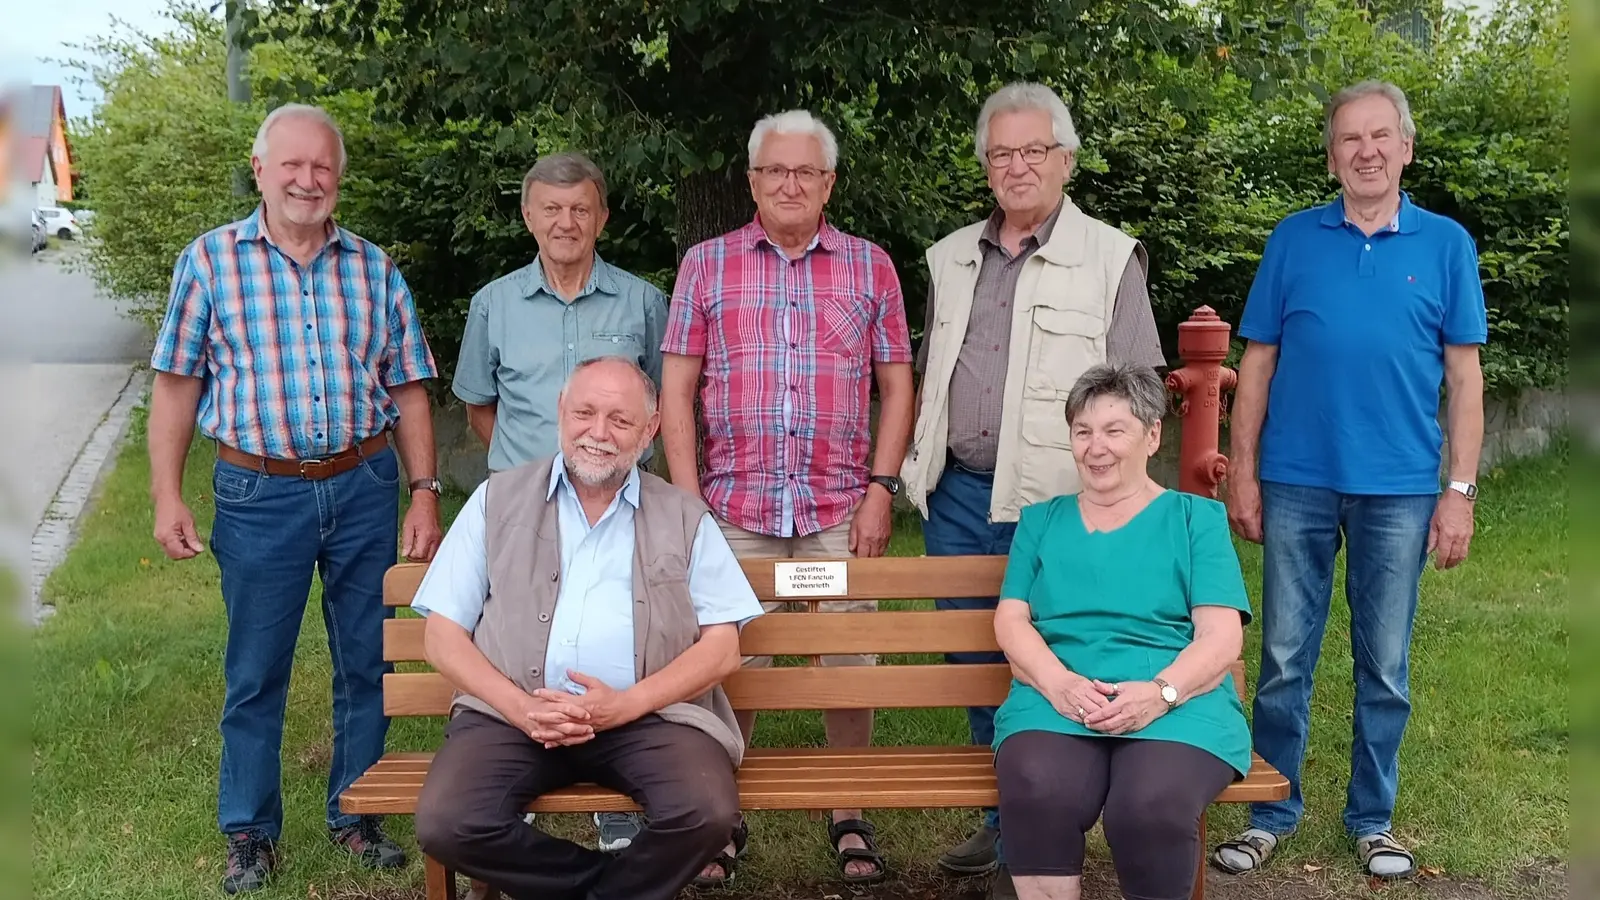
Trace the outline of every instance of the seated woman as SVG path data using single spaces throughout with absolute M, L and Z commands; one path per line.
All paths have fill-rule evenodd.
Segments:
M 1159 376 L 1146 366 L 1092 367 L 1069 394 L 1066 412 L 1082 492 L 1031 505 L 1021 512 L 995 617 L 996 636 L 1015 674 L 1012 688 L 995 719 L 996 760 L 1007 865 L 1019 898 L 1078 898 L 1086 833 L 1101 816 L 1124 897 L 1134 900 L 1181 900 L 1190 896 L 1199 861 L 1198 818 L 1225 787 L 1249 771 L 1252 739 L 1228 669 L 1240 654 L 1250 608 L 1222 503 L 1163 488 L 1147 475 L 1147 460 L 1157 451 L 1167 395 Z

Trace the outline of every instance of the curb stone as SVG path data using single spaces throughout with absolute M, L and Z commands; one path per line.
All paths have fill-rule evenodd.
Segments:
M 41 587 L 51 573 L 64 560 L 76 537 L 78 526 L 101 480 L 115 462 L 116 452 L 125 437 L 132 410 L 140 404 L 150 377 L 149 370 L 133 366 L 120 393 L 79 452 L 32 536 L 30 546 L 29 621 L 36 626 L 55 613 L 54 607 L 41 601 Z

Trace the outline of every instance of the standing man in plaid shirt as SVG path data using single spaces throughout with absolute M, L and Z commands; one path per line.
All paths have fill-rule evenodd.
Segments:
M 663 439 L 672 482 L 699 493 L 717 516 L 736 555 L 743 557 L 827 558 L 883 556 L 889 543 L 892 507 L 912 422 L 914 394 L 909 337 L 900 283 L 889 257 L 878 245 L 837 231 L 822 215 L 836 179 L 837 142 L 828 128 L 805 111 L 790 111 L 760 120 L 749 139 L 749 181 L 758 212 L 753 223 L 690 249 L 680 266 L 663 346 Z M 886 874 L 869 825 L 856 810 L 835 810 L 830 833 L 845 881 L 874 882 Z M 829 744 L 834 747 L 868 746 L 872 736 L 873 710 L 824 712 Z M 742 821 L 727 852 L 707 868 L 698 884 L 727 881 L 748 836 Z M 700 396 L 706 417 L 706 474 L 698 476 L 693 400 L 703 374 Z M 870 399 L 875 378 L 881 404 L 870 460 Z M 872 665 L 874 656 L 824 656 L 822 665 Z M 873 602 L 821 602 L 822 611 L 871 609 Z M 748 743 L 755 714 L 742 711 L 739 725 Z M 769 665 L 770 658 L 746 659 L 746 665 Z
M 183 467 L 196 424 L 218 447 L 211 489 L 217 511 L 209 545 L 217 560 L 228 621 L 218 816 L 229 843 L 223 889 L 230 894 L 263 888 L 272 872 L 283 821 L 280 755 L 287 690 L 313 569 L 320 574 L 333 674 L 334 742 L 326 805 L 330 839 L 372 868 L 404 866 L 405 854 L 381 832 L 377 820 L 340 814 L 337 796 L 383 753 L 388 723 L 382 703 L 383 576 L 396 559 L 400 467 L 388 435 L 391 429 L 411 480 L 412 503 L 401 530 L 406 557 L 430 560 L 441 539 L 431 415 L 423 381 L 437 374 L 406 285 L 395 265 L 379 248 L 331 222 L 346 158 L 340 131 L 325 111 L 292 104 L 273 111 L 260 126 L 251 159 L 263 203 L 248 217 L 205 234 L 184 250 L 177 261 L 169 304 L 153 353 L 154 384 L 148 430 L 156 538 L 171 559 L 193 558 L 205 549 L 183 494 Z

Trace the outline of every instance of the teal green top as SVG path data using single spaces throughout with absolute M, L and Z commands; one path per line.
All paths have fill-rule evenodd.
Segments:
M 1249 602 L 1222 503 L 1171 489 L 1157 496 L 1126 524 L 1110 532 L 1090 532 L 1082 522 L 1075 494 L 1027 506 L 1020 515 L 1000 596 L 1029 603 L 1032 624 L 1060 660 L 1074 673 L 1108 682 L 1148 681 L 1173 662 L 1194 638 L 1193 607 L 1220 606 L 1238 610 L 1245 624 L 1251 621 Z M 1251 763 L 1251 735 L 1230 673 L 1217 688 L 1186 701 L 1140 730 L 1120 736 L 1186 743 L 1213 754 L 1245 776 Z M 1107 737 L 1059 714 L 1039 691 L 1015 680 L 995 719 L 995 750 L 1010 735 L 1035 729 L 1087 737 Z

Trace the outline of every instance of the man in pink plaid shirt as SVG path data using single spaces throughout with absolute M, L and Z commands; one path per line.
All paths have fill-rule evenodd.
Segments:
M 887 254 L 873 243 L 835 230 L 822 215 L 836 180 L 837 144 L 831 131 L 807 112 L 795 110 L 762 119 L 749 140 L 749 181 L 758 212 L 753 223 L 690 249 L 679 269 L 663 345 L 662 432 L 672 482 L 699 493 L 717 516 L 734 551 L 740 557 L 817 558 L 873 557 L 885 554 L 891 533 L 891 510 L 912 424 L 914 395 L 909 336 L 899 279 Z M 829 832 L 846 882 L 877 882 L 887 873 L 869 824 L 858 810 L 835 810 Z M 834 710 L 823 713 L 830 747 L 867 746 L 872 738 L 873 710 Z M 726 852 L 705 868 L 697 885 L 727 882 L 749 836 L 742 820 Z M 706 418 L 705 474 L 698 475 L 694 406 L 697 386 Z M 824 656 L 822 665 L 873 665 L 873 656 Z M 871 609 L 873 602 L 823 601 L 821 611 Z M 875 446 L 871 446 L 871 395 L 875 378 L 880 400 Z M 755 714 L 739 713 L 739 725 L 748 742 Z M 770 658 L 746 658 L 746 666 L 770 665 Z

